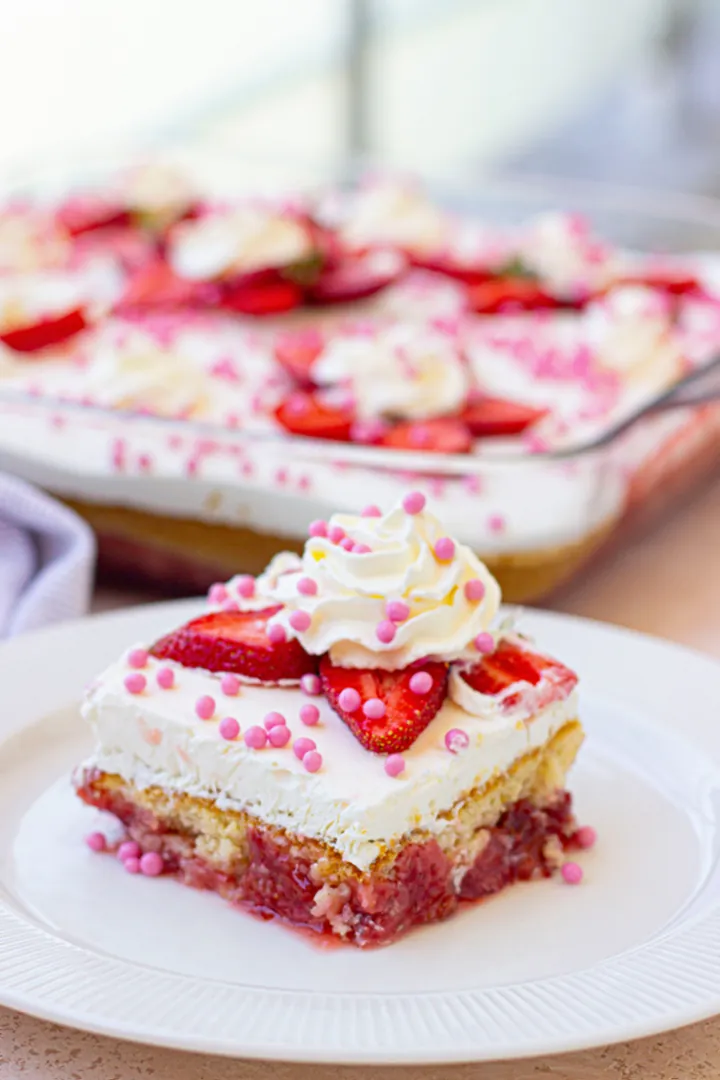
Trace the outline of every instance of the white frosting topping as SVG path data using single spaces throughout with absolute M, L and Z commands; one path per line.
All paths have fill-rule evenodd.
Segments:
M 145 407 L 160 415 L 187 415 L 201 407 L 206 386 L 206 378 L 202 370 L 175 348 L 165 348 L 139 334 L 122 346 L 105 341 L 100 347 L 87 371 L 87 387 L 92 398 L 99 404 L 112 407 L 133 409 Z
M 346 667 L 400 669 L 426 657 L 444 661 L 478 658 L 472 641 L 479 633 L 488 631 L 498 611 L 501 592 L 494 578 L 469 547 L 455 543 L 453 558 L 443 561 L 435 554 L 435 544 L 447 535 L 438 520 L 426 511 L 410 515 L 399 505 L 381 518 L 335 514 L 329 521 L 355 543 L 370 547 L 367 553 L 350 552 L 326 537 L 311 538 L 306 544 L 301 570 L 280 576 L 270 594 L 286 606 L 275 618 L 313 654 L 329 653 L 333 662 Z M 384 643 L 377 637 L 378 625 L 386 619 L 386 603 L 395 599 L 409 606 L 409 617 L 397 624 L 394 640 Z M 464 586 L 473 578 L 482 582 L 486 592 L 480 601 L 467 599 Z M 307 631 L 291 630 L 292 611 L 305 611 L 311 620 Z M 308 576 L 318 585 L 314 596 L 298 593 L 298 580 Z
M 468 371 L 455 342 L 447 335 L 414 325 L 404 324 L 388 328 L 376 335 L 358 335 L 333 338 L 313 366 L 313 379 L 320 384 L 344 384 L 350 387 L 355 402 L 357 415 L 363 418 L 397 417 L 408 419 L 425 419 L 454 412 L 464 404 L 468 390 Z
M 377 244 L 394 244 L 407 250 L 430 251 L 439 248 L 447 234 L 449 223 L 445 214 L 420 192 L 410 187 L 392 183 L 371 184 L 353 196 L 350 212 L 342 227 L 342 237 L 349 246 L 360 248 Z
M 518 253 L 524 263 L 539 275 L 543 283 L 556 295 L 571 297 L 592 287 L 596 287 L 608 278 L 612 262 L 610 252 L 590 233 L 586 223 L 574 215 L 559 213 L 548 213 L 537 218 L 521 239 Z
M 183 172 L 158 163 L 150 163 L 131 170 L 121 178 L 121 193 L 124 201 L 130 206 L 144 213 L 159 217 L 163 221 L 169 220 L 185 211 L 194 198 L 194 193 L 187 177 Z
M 615 287 L 604 298 L 588 306 L 585 317 L 586 333 L 595 350 L 601 366 L 615 372 L 623 378 L 651 377 L 653 382 L 662 385 L 678 377 L 681 359 L 678 343 L 674 336 L 672 320 L 666 296 L 650 287 L 632 285 Z
M 309 230 L 301 222 L 272 210 L 247 205 L 225 213 L 216 212 L 205 217 L 178 225 L 172 235 L 169 250 L 169 260 L 175 271 L 182 277 L 193 280 L 206 280 L 234 273 L 248 273 L 272 267 L 283 267 L 306 259 L 314 252 Z
M 273 825 L 329 843 L 341 856 L 366 871 L 388 846 L 416 829 L 438 834 L 449 822 L 441 816 L 465 794 L 506 770 L 515 759 L 543 743 L 578 713 L 575 694 L 542 710 L 526 725 L 502 714 L 489 719 L 469 715 L 449 699 L 404 756 L 406 768 L 397 779 L 385 775 L 382 757 L 364 750 L 323 697 L 308 698 L 296 688 L 243 686 L 237 698 L 222 695 L 219 676 L 150 659 L 145 671 L 147 690 L 140 696 L 129 695 L 122 682 L 131 669 L 122 660 L 114 664 L 97 681 L 83 705 L 83 714 L 93 727 L 98 747 L 90 764 L 119 775 L 142 788 L 157 785 L 166 790 L 212 799 L 222 809 L 244 810 Z M 237 718 L 243 731 L 261 723 L 270 710 L 282 713 L 293 735 L 286 748 L 251 750 L 241 737 L 228 743 L 218 735 L 218 721 L 229 714 Z M 323 758 L 323 768 L 313 775 L 307 772 L 292 750 L 292 741 L 301 736 L 312 738 Z M 468 733 L 468 749 L 454 755 L 445 748 L 445 734 L 456 727 Z M 201 695 L 210 695 L 216 701 L 216 716 L 209 721 L 198 720 L 193 707 Z M 310 700 L 318 706 L 321 721 L 310 729 L 298 720 L 299 708 Z M 159 689 L 154 679 L 158 666 L 173 666 L 176 686 L 168 692 Z
M 0 212 L 0 273 L 35 271 L 39 269 L 58 267 L 65 264 L 70 254 L 70 242 L 64 231 L 58 228 L 52 217 L 41 210 L 30 208 Z

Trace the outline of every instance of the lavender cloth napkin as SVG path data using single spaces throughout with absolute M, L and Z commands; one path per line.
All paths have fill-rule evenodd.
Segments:
M 14 478 L 0 474 L 0 639 L 84 614 L 89 602 L 95 554 L 94 537 L 88 526 L 71 511 L 40 491 Z

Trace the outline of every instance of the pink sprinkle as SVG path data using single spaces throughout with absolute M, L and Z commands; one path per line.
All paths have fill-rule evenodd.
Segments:
M 268 740 L 273 747 L 278 748 L 284 747 L 289 741 L 291 737 L 291 731 L 284 725 L 275 725 L 268 733 Z
M 324 520 L 318 519 L 311 522 L 308 531 L 310 537 L 326 537 L 328 532 L 328 528 L 327 524 Z
M 300 683 L 302 691 L 309 696 L 318 696 L 321 692 L 321 684 L 319 676 L 312 674 L 306 674 L 301 677 Z
M 289 477 L 289 473 L 287 469 L 283 467 L 278 469 L 275 474 L 275 478 L 278 484 L 287 484 Z
M 313 726 L 318 723 L 320 715 L 319 709 L 314 704 L 306 704 L 300 708 L 299 715 L 301 722 L 307 726 Z
M 361 698 L 359 692 L 355 689 L 351 687 L 346 687 L 340 693 L 338 697 L 338 702 L 341 708 L 344 712 L 353 713 L 359 709 L 361 702 Z
M 433 679 L 429 672 L 425 671 L 419 671 L 411 676 L 409 685 L 412 692 L 418 695 L 425 695 L 429 693 L 433 685 Z
M 487 654 L 492 653 L 495 649 L 495 643 L 491 634 L 486 632 L 481 632 L 474 638 L 474 646 L 480 653 Z
M 393 622 L 389 620 L 383 620 L 376 626 L 376 636 L 381 643 L 388 644 L 393 641 L 396 633 L 396 628 Z
M 405 769 L 405 761 L 401 754 L 390 754 L 384 764 L 384 768 L 387 775 L 394 778 L 401 774 Z
M 410 614 L 410 608 L 408 604 L 402 601 L 396 600 L 391 600 L 386 605 L 386 613 L 388 620 L 394 623 L 400 623 L 406 620 Z
M 469 745 L 469 737 L 466 732 L 461 729 L 450 729 L 445 736 L 445 743 L 446 747 L 451 753 L 456 754 L 467 749 Z
M 316 744 L 313 740 L 306 737 L 296 739 L 293 745 L 293 750 L 297 758 L 301 761 L 310 752 L 316 750 Z
M 587 849 L 592 848 L 596 842 L 597 838 L 596 830 L 591 826 L 584 826 L 577 830 L 574 838 L 582 849 Z
M 506 524 L 504 516 L 499 514 L 493 514 L 488 519 L 488 527 L 491 531 L 496 533 L 504 531 Z
M 352 553 L 357 554 L 366 554 L 372 552 L 370 546 L 364 543 L 355 543 L 351 549 Z
M 311 773 L 316 773 L 322 767 L 323 759 L 320 753 L 314 750 L 312 750 L 303 756 L 302 761 L 305 770 Z
M 471 579 L 464 585 L 464 593 L 466 598 L 472 602 L 479 602 L 484 598 L 486 591 L 484 583 L 479 579 Z
M 227 587 L 221 583 L 216 583 L 210 586 L 208 594 L 208 601 L 209 603 L 218 605 L 223 603 L 228 597 Z
M 141 868 L 140 859 L 136 857 L 130 857 L 122 861 L 123 867 L 128 873 L 135 874 L 139 873 Z
M 152 470 L 153 464 L 152 456 L 148 453 L 141 453 L 138 457 L 138 467 L 140 471 L 147 473 Z
M 128 692 L 135 695 L 141 694 L 146 688 L 146 677 L 140 673 L 133 673 L 126 676 L 124 680 L 124 685 Z
M 153 877 L 161 875 L 164 869 L 164 865 L 163 860 L 160 854 L 155 852 L 146 852 L 140 857 L 139 864 L 139 869 L 142 874 L 146 876 Z
M 372 504 L 365 507 L 361 512 L 361 516 L 366 517 L 382 517 L 382 512 L 376 505 Z
M 437 541 L 434 548 L 435 554 L 438 560 L 448 562 L 454 558 L 455 550 L 455 545 L 453 540 L 447 537 L 443 537 Z
M 282 644 L 287 640 L 287 635 L 283 626 L 277 623 L 269 626 L 267 631 L 267 635 L 270 642 L 275 645 Z
M 311 617 L 309 613 L 301 610 L 297 610 L 292 612 L 289 617 L 289 623 L 293 630 L 301 633 L 307 631 L 311 624 Z
M 236 587 L 239 595 L 245 598 L 250 598 L 254 596 L 256 584 L 254 578 L 250 575 L 241 575 L 236 582 Z
M 425 496 L 421 492 L 416 491 L 408 493 L 403 499 L 402 502 L 403 509 L 409 514 L 414 515 L 422 512 L 426 504 Z
M 245 743 L 249 748 L 259 750 L 264 748 L 267 743 L 267 733 L 262 727 L 255 725 L 246 730 L 244 738 Z
M 386 714 L 386 707 L 383 701 L 378 698 L 370 698 L 363 704 L 363 713 L 368 719 L 377 720 L 382 719 Z
M 174 686 L 175 676 L 173 669 L 166 667 L 161 667 L 156 674 L 156 682 L 161 689 L 168 690 Z
M 221 677 L 220 685 L 222 693 L 227 696 L 236 696 L 239 692 L 241 683 L 238 678 L 230 673 L 226 673 Z
M 127 662 L 129 666 L 136 669 L 140 669 L 146 667 L 148 660 L 148 652 L 143 648 L 137 648 L 132 650 L 131 650 L 127 657 Z
M 345 531 L 338 525 L 332 525 L 328 528 L 327 535 L 328 539 L 333 543 L 340 543 L 345 537 Z
M 139 858 L 141 853 L 140 845 L 134 841 L 125 841 L 119 845 L 117 852 L 117 856 L 120 861 L 123 862 L 130 858 Z
M 195 712 L 198 717 L 203 720 L 207 720 L 211 719 L 215 712 L 215 701 L 210 695 L 203 695 L 195 702 Z
M 99 853 L 106 851 L 107 847 L 107 842 L 104 834 L 98 831 L 91 833 L 85 837 L 85 842 L 89 849 L 94 852 Z
M 220 736 L 224 739 L 230 741 L 236 739 L 240 732 L 240 726 L 237 720 L 232 717 L 225 717 L 220 722 L 218 729 Z
M 463 478 L 462 482 L 465 489 L 471 494 L 479 494 L 482 489 L 482 482 L 480 477 L 473 475 Z
M 349 536 L 345 536 L 340 542 L 339 546 L 345 550 L 350 552 L 354 550 L 355 544 L 353 540 Z
M 583 871 L 579 864 L 572 862 L 565 862 L 561 868 L 561 873 L 564 880 L 567 884 L 575 885 L 580 883 L 583 878 Z
M 307 577 L 302 577 L 297 583 L 297 589 L 300 594 L 308 596 L 316 595 L 318 590 L 317 582 L 311 578 Z
M 351 440 L 356 443 L 369 444 L 378 442 L 383 436 L 386 430 L 386 426 L 381 420 L 375 419 L 369 420 L 359 420 L 354 422 L 351 428 Z
M 236 612 L 240 610 L 239 604 L 232 598 L 228 598 L 223 602 L 221 606 L 223 611 L 230 612 Z
M 268 732 L 277 726 L 286 726 L 286 719 L 282 714 L 276 711 L 270 711 L 265 717 L 263 723 L 264 727 Z

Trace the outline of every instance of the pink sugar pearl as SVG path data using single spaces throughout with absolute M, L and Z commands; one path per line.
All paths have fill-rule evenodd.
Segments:
M 147 683 L 145 676 L 138 672 L 127 675 L 124 680 L 124 685 L 128 692 L 134 695 L 139 695 L 145 690 Z
M 287 635 L 283 626 L 279 624 L 273 624 L 268 627 L 267 634 L 268 638 L 271 643 L 276 645 L 284 643 L 287 639 Z
M 377 720 L 382 719 L 386 713 L 386 707 L 383 701 L 378 698 L 370 698 L 363 704 L 363 713 L 368 719 Z
M 361 512 L 361 517 L 381 517 L 382 515 L 380 508 L 373 504 L 372 504 L 365 507 Z
M 340 542 L 339 546 L 349 552 L 354 551 L 355 543 L 350 536 L 345 536 Z
M 572 885 L 579 884 L 583 878 L 583 871 L 580 865 L 574 862 L 565 862 L 561 868 L 561 873 L 565 882 Z
M 351 549 L 352 553 L 357 554 L 364 554 L 371 553 L 372 548 L 371 550 L 370 546 L 364 543 L 355 543 Z
M 249 728 L 245 733 L 244 739 L 245 743 L 249 748 L 259 750 L 264 748 L 267 743 L 267 733 L 262 727 L 255 725 Z
M 322 755 L 319 752 L 312 750 L 303 756 L 302 763 L 305 770 L 311 773 L 316 773 L 322 767 L 323 761 Z
M 393 622 L 389 620 L 383 620 L 377 625 L 376 632 L 376 636 L 379 641 L 384 644 L 388 644 L 393 641 L 396 634 L 396 628 Z
M 467 749 L 469 745 L 469 738 L 466 732 L 461 729 L 450 729 L 445 736 L 445 747 L 453 754 L 459 753 Z
M 302 761 L 307 754 L 316 749 L 316 743 L 311 739 L 304 737 L 296 739 L 293 745 L 293 750 L 297 758 Z
M 160 854 L 155 852 L 146 852 L 139 858 L 139 870 L 145 876 L 153 877 L 161 875 L 164 869 L 164 865 L 163 860 Z
M 220 722 L 218 729 L 220 736 L 227 741 L 231 741 L 237 738 L 240 732 L 240 726 L 237 720 L 232 717 L 225 717 Z
M 402 503 L 403 508 L 408 514 L 415 515 L 421 513 L 425 507 L 426 503 L 426 497 L 420 492 L 414 491 L 409 493 L 403 498 Z
M 299 709 L 299 716 L 302 723 L 307 726 L 313 726 L 318 723 L 320 715 L 319 709 L 314 704 L 306 704 Z
M 85 842 L 89 849 L 94 852 L 99 853 L 106 851 L 107 847 L 107 843 L 105 835 L 102 833 L 97 831 L 89 834 L 85 837 Z
M 355 689 L 351 687 L 346 687 L 340 693 L 338 697 L 338 702 L 342 710 L 349 713 L 353 713 L 359 709 L 361 702 L 361 698 L 359 692 Z
M 327 524 L 324 520 L 319 519 L 312 521 L 308 529 L 309 536 L 315 538 L 326 537 L 328 532 L 328 528 Z
M 593 847 L 597 840 L 597 834 L 595 829 L 591 826 L 583 826 L 576 831 L 575 839 L 580 847 L 584 849 L 588 849 Z
M 122 861 L 123 866 L 127 873 L 135 874 L 139 873 L 141 868 L 140 859 L 137 857 L 130 857 Z
M 123 862 L 130 858 L 139 858 L 141 851 L 139 844 L 134 841 L 125 841 L 119 845 L 117 852 L 117 856 L 120 861 Z
M 291 737 L 291 731 L 284 725 L 275 725 L 268 733 L 268 740 L 271 745 L 276 748 L 281 748 L 287 745 Z
M 399 754 L 390 754 L 384 764 L 384 768 L 387 775 L 394 778 L 401 774 L 405 770 L 406 764 L 404 758 Z
M 455 552 L 455 545 L 453 539 L 446 537 L 438 539 L 434 547 L 434 551 L 436 556 L 439 561 L 448 562 L 454 558 Z
M 210 586 L 208 593 L 208 602 L 212 604 L 221 604 L 228 599 L 227 587 L 221 583 L 216 583 Z
M 328 528 L 327 537 L 333 543 L 337 544 L 345 538 L 345 532 L 339 525 L 333 525 Z
M 230 612 L 236 612 L 240 610 L 238 602 L 232 598 L 228 598 L 222 603 L 221 607 L 223 611 Z
M 282 726 L 286 725 L 286 719 L 282 714 L 276 711 L 271 711 L 264 717 L 263 726 L 268 732 L 277 726 Z
M 172 668 L 166 667 L 161 667 L 156 674 L 156 682 L 161 689 L 168 690 L 173 688 L 175 680 L 175 674 Z
M 308 577 L 302 577 L 297 583 L 297 590 L 302 595 L 309 596 L 316 595 L 318 590 L 317 582 L 313 579 Z
M 471 579 L 464 585 L 464 594 L 467 600 L 474 602 L 479 602 L 484 598 L 486 591 L 484 583 L 479 579 Z
M 492 532 L 497 533 L 504 531 L 506 524 L 504 516 L 499 514 L 493 514 L 488 519 L 488 527 Z
M 495 648 L 495 643 L 491 634 L 486 632 L 481 632 L 474 638 L 474 646 L 481 654 L 488 654 L 493 652 Z
M 399 600 L 392 600 L 387 603 L 385 611 L 388 620 L 394 623 L 400 623 L 406 620 L 410 614 L 410 608 L 408 604 Z
M 419 671 L 411 676 L 409 685 L 412 692 L 417 695 L 425 695 L 429 693 L 433 685 L 433 679 L 429 672 L 423 671 Z
M 210 695 L 203 695 L 195 702 L 195 712 L 198 717 L 203 720 L 207 720 L 211 719 L 215 711 L 215 701 Z
M 220 685 L 222 693 L 227 696 L 236 696 L 239 692 L 241 683 L 238 678 L 230 673 L 226 673 L 221 677 Z
M 250 575 L 243 575 L 237 579 L 236 584 L 237 592 L 244 598 L 248 598 L 254 597 L 256 585 L 255 579 Z
M 300 684 L 302 691 L 309 696 L 319 696 L 321 692 L 321 682 L 319 676 L 312 674 L 306 674 L 301 677 Z
M 135 669 L 140 669 L 146 667 L 149 655 L 147 651 L 143 648 L 135 648 L 128 653 L 127 662 L 129 666 Z
M 311 616 L 307 612 L 300 610 L 296 610 L 291 613 L 288 620 L 291 627 L 298 632 L 303 632 L 309 629 L 311 622 Z

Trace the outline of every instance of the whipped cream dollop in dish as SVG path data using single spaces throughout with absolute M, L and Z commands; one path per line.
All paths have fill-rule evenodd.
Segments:
M 408 251 L 425 252 L 437 250 L 442 244 L 447 234 L 449 225 L 447 216 L 421 192 L 408 185 L 387 182 L 371 184 L 361 189 L 352 199 L 341 230 L 343 239 L 348 246 L 358 248 L 380 244 L 394 244 Z
M 312 536 L 306 544 L 300 569 L 280 574 L 268 594 L 285 608 L 274 618 L 289 634 L 297 637 L 307 652 L 315 655 L 329 652 L 332 662 L 344 667 L 400 669 L 427 658 L 448 662 L 460 659 L 478 659 L 477 636 L 488 632 L 499 609 L 500 591 L 495 579 L 471 549 L 448 538 L 437 518 L 424 509 L 424 497 L 412 492 L 385 516 L 371 506 L 364 516 L 334 515 L 326 526 L 318 524 L 315 531 L 325 534 Z
M 585 314 L 585 322 L 588 338 L 595 351 L 599 365 L 626 380 L 642 380 L 645 384 L 660 387 L 677 379 L 681 373 L 682 356 L 674 330 L 669 301 L 666 295 L 651 287 L 636 285 L 616 286 L 604 297 L 589 305 Z

